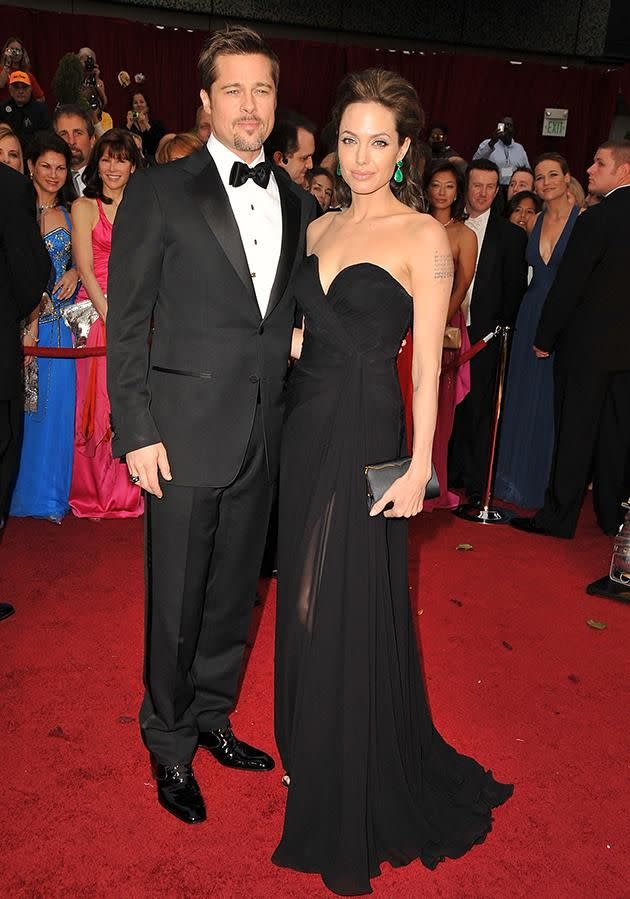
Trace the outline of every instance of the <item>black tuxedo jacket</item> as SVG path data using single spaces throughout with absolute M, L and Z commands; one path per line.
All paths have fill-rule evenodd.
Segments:
M 0 218 L 0 400 L 9 400 L 18 396 L 22 388 L 19 322 L 30 314 L 40 301 L 51 271 L 51 262 L 36 222 L 35 198 L 31 184 L 24 176 L 5 165 L 0 164 L 0 195 L 5 212 Z
M 566 358 L 586 361 L 605 371 L 630 370 L 630 186 L 619 189 L 578 217 L 574 227 L 553 285 L 543 307 L 535 341 L 537 347 L 548 352 L 558 350 Z
M 527 265 L 525 256 L 527 241 L 525 231 L 504 219 L 491 214 L 488 223 L 477 266 L 470 308 L 471 320 L 469 331 L 471 342 L 476 342 L 495 328 L 497 324 L 513 326 L 527 285 Z
M 265 318 L 261 318 L 247 261 L 230 202 L 210 153 L 204 148 L 187 158 L 138 172 L 130 180 L 115 221 L 109 268 L 107 334 L 108 390 L 111 404 L 114 454 L 120 456 L 132 450 L 161 441 L 167 448 L 174 484 L 222 487 L 232 482 L 241 468 L 259 400 L 262 408 L 267 459 L 272 477 L 278 467 L 283 398 L 295 305 L 291 284 L 293 274 L 305 253 L 305 230 L 312 216 L 312 198 L 278 176 L 283 229 L 280 259 Z M 154 327 L 150 351 L 147 342 L 152 318 Z

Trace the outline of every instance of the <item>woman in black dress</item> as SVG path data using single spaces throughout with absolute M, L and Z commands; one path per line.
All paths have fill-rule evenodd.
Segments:
M 414 88 L 394 72 L 372 70 L 344 78 L 335 111 L 343 211 L 321 217 L 309 227 L 309 255 L 297 277 L 295 293 L 305 321 L 302 351 L 288 385 L 280 490 L 279 572 L 276 657 L 276 736 L 289 784 L 283 836 L 273 858 L 278 865 L 320 874 L 328 887 L 340 895 L 367 894 L 383 860 L 397 866 L 419 859 L 431 869 L 445 856 L 459 857 L 491 829 L 491 809 L 509 798 L 513 787 L 497 783 L 479 764 L 448 746 L 433 726 L 424 689 L 409 604 L 406 518 L 419 513 L 430 471 L 444 328 L 452 283 L 452 257 L 445 229 L 430 216 L 419 214 L 422 193 L 417 178 L 422 114 Z M 401 456 L 405 442 L 402 405 L 395 359 L 413 315 L 413 459 L 410 467 L 368 515 L 364 467 Z M 294 352 L 301 353 L 296 334 Z

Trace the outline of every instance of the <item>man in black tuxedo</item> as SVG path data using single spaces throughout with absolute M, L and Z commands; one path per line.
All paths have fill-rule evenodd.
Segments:
M 525 257 L 527 239 L 523 230 L 493 213 L 492 204 L 499 191 L 499 169 L 491 160 L 479 159 L 470 163 L 466 173 L 466 224 L 477 235 L 478 257 L 476 271 L 466 299 L 470 341 L 474 343 L 493 331 L 498 324 L 513 326 L 527 283 L 527 267 Z M 449 458 L 449 483 L 465 488 L 472 502 L 483 493 L 492 418 L 495 380 L 499 354 L 498 340 L 493 340 L 471 362 L 471 390 L 457 408 Z
M 209 750 L 224 765 L 258 771 L 274 767 L 270 756 L 236 739 L 227 716 L 233 705 L 263 551 L 274 482 L 278 468 L 283 396 L 295 311 L 290 281 L 305 252 L 305 232 L 313 210 L 311 196 L 277 175 L 264 157 L 263 142 L 273 127 L 278 77 L 278 59 L 254 31 L 232 27 L 213 36 L 200 55 L 201 99 L 214 124 L 207 146 L 186 159 L 138 173 L 130 182 L 116 219 L 109 270 L 108 385 L 112 410 L 113 452 L 126 458 L 131 478 L 146 491 L 147 592 L 145 696 L 140 715 L 143 738 L 150 751 L 161 804 L 188 824 L 205 819 L 205 807 L 190 765 L 197 745 Z M 152 319 L 154 327 L 150 352 L 147 343 Z
M 630 243 L 630 141 L 606 142 L 597 151 L 593 165 L 589 169 L 589 191 L 603 197 L 602 202 L 588 209 L 576 222 L 553 285 L 542 310 L 534 351 L 541 358 L 555 351 L 554 372 L 555 443 L 551 471 L 543 508 L 532 518 L 518 518 L 511 522 L 516 528 L 534 533 L 570 538 L 574 535 L 586 487 L 592 472 L 594 504 L 598 521 L 605 533 L 614 534 L 622 520 L 621 502 L 630 495 L 630 314 L 628 262 Z
M 25 177 L 8 166 L 0 164 L 0 191 L 7 214 L 0 217 L 0 529 L 8 512 L 10 495 L 19 459 L 23 417 L 22 380 L 22 359 L 19 329 L 20 321 L 26 318 L 40 302 L 50 274 L 51 262 L 36 221 L 35 198 L 32 187 Z M 13 607 L 6 603 L 0 603 L 0 620 L 13 613 Z

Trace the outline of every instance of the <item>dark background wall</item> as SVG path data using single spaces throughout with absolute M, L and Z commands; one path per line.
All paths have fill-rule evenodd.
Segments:
M 601 57 L 605 50 L 610 0 L 549 0 L 531 3 L 526 0 L 244 0 L 243 0 L 116 0 L 111 6 L 123 4 L 263 22 L 276 23 L 357 34 L 369 34 L 408 40 L 484 48 L 499 48 L 538 54 L 590 57 Z

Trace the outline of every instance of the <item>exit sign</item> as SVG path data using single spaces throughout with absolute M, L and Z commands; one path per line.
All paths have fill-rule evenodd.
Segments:
M 568 114 L 568 109 L 552 108 L 546 108 L 544 115 L 542 132 L 543 136 L 562 137 L 566 137 Z

